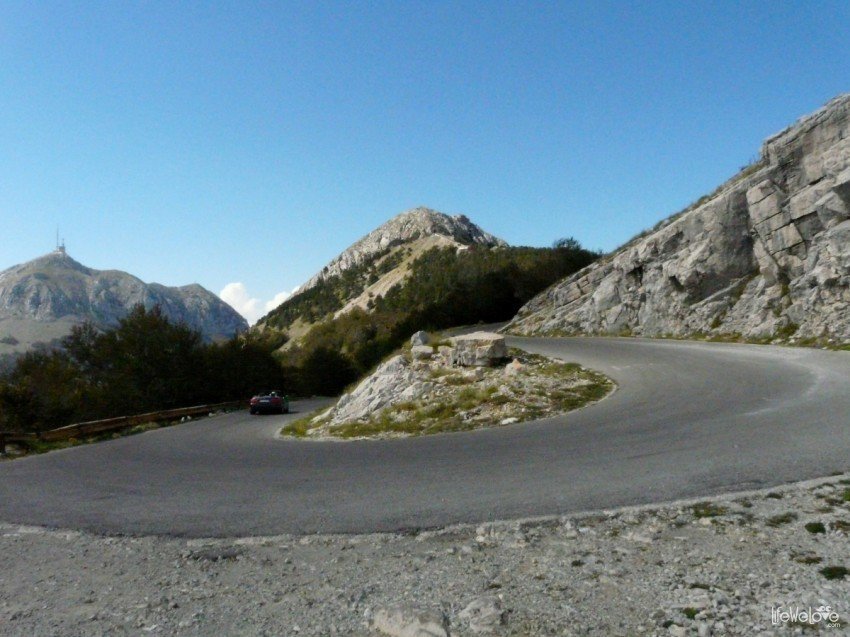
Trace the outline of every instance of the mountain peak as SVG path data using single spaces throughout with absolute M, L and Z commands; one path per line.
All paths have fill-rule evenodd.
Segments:
M 65 251 L 64 247 L 60 247 L 55 250 L 27 262 L 14 266 L 2 273 L 31 271 L 35 272 L 47 270 L 55 271 L 58 270 L 69 270 L 89 274 L 93 271 L 75 260 Z
M 506 242 L 483 230 L 464 215 L 451 216 L 424 206 L 420 206 L 405 211 L 397 215 L 360 239 L 339 255 L 300 288 L 300 293 L 315 286 L 321 280 L 337 275 L 374 257 L 378 254 L 399 245 L 413 242 L 428 237 L 442 237 L 450 244 L 461 246 L 479 245 L 488 247 L 507 246 Z
M 244 319 L 215 295 L 196 284 L 177 288 L 145 283 L 133 275 L 115 270 L 102 271 L 86 267 L 68 255 L 61 244 L 56 250 L 32 260 L 0 271 L 0 356 L 24 350 L 36 344 L 58 341 L 75 325 L 91 320 L 100 329 L 112 328 L 137 303 L 149 308 L 158 304 L 170 320 L 185 323 L 200 331 L 205 338 L 212 340 L 228 337 L 247 328 Z
M 435 234 L 445 236 L 465 245 L 476 243 L 490 246 L 507 245 L 504 241 L 486 232 L 476 225 L 465 214 L 451 216 L 424 206 L 420 206 L 400 213 L 364 238 L 367 239 L 373 235 L 378 234 L 390 240 L 397 239 L 401 241 L 407 241 L 417 231 L 426 234 Z

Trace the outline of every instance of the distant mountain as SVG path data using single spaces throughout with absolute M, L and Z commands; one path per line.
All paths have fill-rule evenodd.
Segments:
M 338 316 L 355 308 L 368 309 L 375 301 L 409 276 L 411 264 L 424 253 L 435 248 L 447 248 L 461 251 L 474 247 L 490 249 L 507 247 L 507 243 L 483 230 L 463 215 L 450 216 L 422 206 L 401 213 L 357 241 L 335 258 L 301 287 L 298 292 L 259 321 L 255 329 L 262 331 L 268 328 L 286 331 L 290 339 L 296 340 L 318 321 L 333 316 Z
M 86 267 L 68 256 L 63 247 L 51 253 L 0 272 L 0 356 L 22 352 L 35 346 L 53 344 L 68 334 L 73 326 L 89 320 L 102 329 L 112 327 L 135 305 L 140 303 L 149 308 L 158 305 L 170 320 L 184 323 L 200 331 L 206 340 L 226 339 L 248 328 L 247 323 L 237 312 L 211 292 L 196 284 L 179 287 L 167 287 L 156 283 L 148 284 L 129 274 L 115 270 L 99 271 Z
M 550 288 L 527 303 L 507 329 L 518 334 L 630 334 L 652 336 L 700 336 L 833 344 L 850 342 L 850 94 L 844 94 L 763 143 L 760 159 L 682 212 L 666 220 L 613 253 Z

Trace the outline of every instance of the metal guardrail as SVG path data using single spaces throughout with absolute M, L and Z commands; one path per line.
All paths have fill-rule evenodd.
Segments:
M 188 416 L 194 416 L 224 409 L 238 408 L 244 405 L 244 401 L 233 401 L 222 403 L 179 408 L 129 416 L 125 416 L 73 424 L 51 430 L 35 433 L 0 432 L 0 453 L 5 453 L 6 444 L 12 443 L 31 444 L 37 441 L 52 442 L 66 440 L 119 430 L 146 423 L 157 422 Z

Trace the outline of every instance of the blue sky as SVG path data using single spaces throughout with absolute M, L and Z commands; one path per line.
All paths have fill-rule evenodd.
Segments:
M 229 284 L 230 298 L 254 319 L 274 296 L 294 288 L 356 239 L 403 210 L 422 204 L 454 215 L 461 213 L 512 244 L 543 246 L 570 234 L 589 247 L 608 250 L 703 195 L 756 157 L 761 141 L 850 87 L 850 4 L 843 2 L 494 2 L 102 2 L 6 2 L 0 3 L 0 270 L 52 250 L 57 225 L 75 259 L 98 269 L 122 269 L 147 280 L 173 285 L 197 282 L 218 293 Z

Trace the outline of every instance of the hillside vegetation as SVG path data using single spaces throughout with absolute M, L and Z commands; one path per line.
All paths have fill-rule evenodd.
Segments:
M 21 431 L 39 431 L 88 420 L 246 398 L 262 387 L 284 388 L 283 370 L 266 347 L 237 336 L 222 344 L 205 343 L 200 333 L 183 324 L 172 323 L 157 306 L 149 311 L 139 304 L 112 330 L 101 332 L 89 324 L 74 327 L 72 333 L 64 339 L 60 350 L 25 353 L 5 376 L 0 377 L 0 430 Z
M 438 330 L 457 325 L 501 321 L 511 318 L 522 304 L 546 287 L 592 262 L 598 255 L 569 240 L 554 248 L 472 247 L 462 252 L 452 248 L 433 248 L 413 258 L 406 247 L 396 247 L 340 274 L 326 279 L 291 300 L 266 319 L 268 326 L 285 327 L 302 320 L 316 323 L 294 346 L 276 351 L 287 336 L 284 328 L 260 330 L 217 344 L 205 343 L 199 331 L 169 320 L 158 306 L 150 310 L 138 305 L 112 330 L 101 331 L 89 323 L 75 327 L 56 350 L 26 352 L 0 379 L 0 430 L 39 431 L 82 421 L 191 405 L 244 399 L 266 386 L 301 395 L 336 395 L 400 345 L 417 329 Z M 393 270 L 404 259 L 409 260 L 407 276 L 384 295 L 371 298 L 366 308 L 356 307 L 342 314 L 337 311 L 364 289 L 363 285 Z
M 509 320 L 525 302 L 547 287 L 591 263 L 599 254 L 583 249 L 575 240 L 564 240 L 554 248 L 501 247 L 493 249 L 474 246 L 462 252 L 452 248 L 433 248 L 412 261 L 407 277 L 384 295 L 371 298 L 366 308 L 356 307 L 335 317 L 334 312 L 344 306 L 357 282 L 367 281 L 386 265 L 378 259 L 318 283 L 315 287 L 285 303 L 267 319 L 267 325 L 284 328 L 305 315 L 317 323 L 295 343 L 280 353 L 281 361 L 290 369 L 302 393 L 334 395 L 366 372 L 418 330 L 438 330 L 459 325 Z
M 403 247 L 387 249 L 369 257 L 362 263 L 346 270 L 342 273 L 321 281 L 309 289 L 295 295 L 263 318 L 262 323 L 267 326 L 279 330 L 285 330 L 298 320 L 308 323 L 315 323 L 342 308 L 348 300 L 357 295 L 366 287 L 378 281 L 380 277 L 390 272 L 400 264 L 408 250 Z

